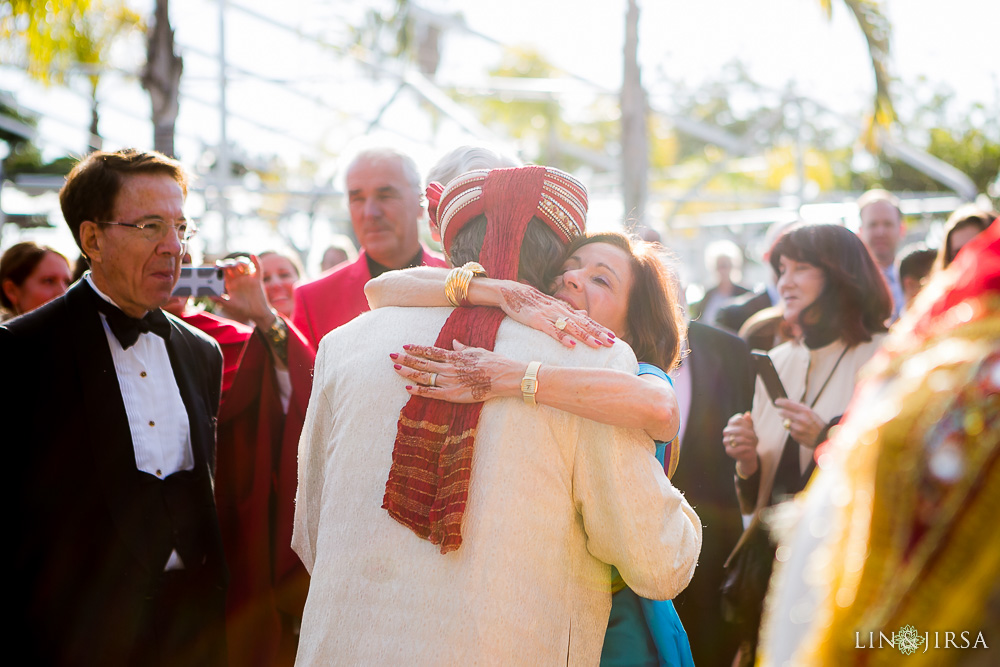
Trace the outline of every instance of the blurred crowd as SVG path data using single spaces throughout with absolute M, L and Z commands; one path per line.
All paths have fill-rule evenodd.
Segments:
M 645 665 L 828 665 L 893 663 L 906 625 L 918 631 L 914 663 L 989 664 L 1000 624 L 1000 546 L 992 519 L 1000 503 L 1000 227 L 997 212 L 966 204 L 948 218 L 939 248 L 902 244 L 907 224 L 896 194 L 874 189 L 857 200 L 861 227 L 798 222 L 771 226 L 763 257 L 752 257 L 728 238 L 709 243 L 703 261 L 716 280 L 699 301 L 687 305 L 670 248 L 626 234 L 586 233 L 586 187 L 558 170 L 529 167 L 488 149 L 463 146 L 444 156 L 424 179 L 411 158 L 392 148 L 365 149 L 345 169 L 345 192 L 358 249 L 341 242 L 324 251 L 321 276 L 309 277 L 295 251 L 232 252 L 217 263 L 225 288 L 209 299 L 173 294 L 195 226 L 183 213 L 188 177 L 171 157 L 131 150 L 90 154 L 75 167 L 59 197 L 80 252 L 79 272 L 61 252 L 29 241 L 8 247 L 0 261 L 0 341 L 5 397 L 21 508 L 12 539 L 18 633 L 39 664 L 395 664 L 402 655 L 412 662 Z M 554 556 L 547 531 L 580 540 L 589 555 Z M 748 258 L 770 267 L 772 280 L 761 286 L 740 284 Z M 541 475 L 526 444 L 562 457 Z M 565 579 L 554 598 L 585 613 L 553 607 L 546 584 Z M 440 255 L 419 240 L 426 218 Z M 551 472 L 570 460 L 568 478 Z M 496 644 L 492 633 L 518 633 Z

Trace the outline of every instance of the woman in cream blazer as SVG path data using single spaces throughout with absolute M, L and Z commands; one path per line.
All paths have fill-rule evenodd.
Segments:
M 783 304 L 785 324 L 798 330 L 799 335 L 768 353 L 788 396 L 773 401 L 758 378 L 752 412 L 734 415 L 723 433 L 726 452 L 736 460 L 737 487 L 744 513 L 749 513 L 803 489 L 814 467 L 813 452 L 842 415 L 853 392 L 858 370 L 873 356 L 883 338 L 892 305 L 890 293 L 868 250 L 857 236 L 843 227 L 829 224 L 798 225 L 778 239 L 769 259 L 778 276 L 777 287 Z
M 845 412 L 861 367 L 874 355 L 884 337 L 893 304 L 885 281 L 863 242 L 846 228 L 828 224 L 796 226 L 777 239 L 769 259 L 778 276 L 777 285 L 784 313 L 784 323 L 796 334 L 793 339 L 770 350 L 769 355 L 788 398 L 771 399 L 763 382 L 758 379 L 751 413 L 733 414 L 722 434 L 727 454 L 736 460 L 736 488 L 743 514 L 753 514 L 802 490 L 815 469 L 814 451 Z M 765 591 L 769 572 L 763 569 L 754 575 L 742 574 L 736 587 L 742 590 L 730 604 L 735 607 L 741 629 L 740 666 L 754 662 L 762 600 L 749 590 Z M 755 537 L 761 526 L 755 519 L 735 549 L 751 551 L 730 557 L 727 567 L 739 572 L 739 561 L 769 557 L 770 553 L 753 554 L 765 543 Z

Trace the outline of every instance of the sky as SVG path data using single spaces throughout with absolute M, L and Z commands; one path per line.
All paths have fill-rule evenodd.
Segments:
M 336 154 L 354 136 L 365 132 L 375 112 L 397 88 L 391 75 L 375 81 L 351 59 L 312 40 L 344 44 L 372 2 L 325 2 L 318 0 L 227 0 L 226 54 L 230 69 L 227 92 L 229 112 L 228 134 L 254 153 L 280 152 L 284 156 L 315 155 L 317 146 Z M 653 98 L 671 95 L 667 79 L 695 86 L 716 76 L 723 65 L 739 59 L 758 83 L 777 90 L 789 85 L 839 111 L 857 114 L 869 105 L 874 85 L 864 41 L 848 10 L 835 2 L 832 22 L 826 19 L 817 0 L 705 0 L 683 3 L 646 0 L 641 6 L 640 53 L 644 82 Z M 504 45 L 534 47 L 560 68 L 612 91 L 620 87 L 625 0 L 507 0 L 497 3 L 450 0 L 426 0 L 419 5 L 440 14 L 462 13 L 470 30 Z M 1000 93 L 1000 60 L 990 39 L 968 39 L 986 25 L 1000 25 L 1000 3 L 990 0 L 954 0 L 946 4 L 927 0 L 891 0 L 884 5 L 893 25 L 893 73 L 911 83 L 920 75 L 953 88 L 961 100 L 996 104 Z M 218 85 L 219 2 L 172 0 L 171 8 L 177 41 L 185 55 L 184 104 L 178 126 L 183 160 L 196 160 L 201 148 L 219 142 Z M 112 71 L 102 85 L 103 132 L 111 143 L 152 142 L 147 122 L 148 100 L 133 77 Z M 56 120 L 44 132 L 64 149 L 78 146 L 88 116 L 85 98 L 22 84 L 17 71 L 2 69 L 0 89 L 16 88 L 23 105 L 55 114 Z M 486 69 L 498 63 L 502 47 L 474 34 L 455 29 L 446 34 L 438 80 L 443 86 L 481 83 Z M 143 57 L 142 37 L 136 36 L 113 53 L 113 65 L 126 72 L 137 72 Z M 423 143 L 432 129 L 412 117 L 402 125 Z M 303 32 L 306 38 L 267 23 L 261 16 Z M 152 0 L 133 0 L 132 5 L 147 12 Z M 452 140 L 445 129 L 441 144 Z M 413 107 L 398 103 L 408 113 Z
M 250 161 L 276 155 L 291 169 L 311 169 L 315 175 L 291 185 L 303 188 L 336 186 L 337 158 L 369 131 L 371 121 L 398 89 L 399 63 L 384 61 L 380 73 L 363 67 L 341 45 L 350 43 L 352 30 L 379 1 L 271 0 L 171 0 L 171 18 L 185 62 L 182 108 L 177 126 L 177 153 L 186 165 L 202 172 L 220 138 L 219 83 L 219 7 L 226 6 L 227 136 Z M 640 3 L 640 63 L 653 106 L 668 104 L 677 80 L 690 87 L 717 78 L 724 65 L 738 59 L 759 85 L 779 91 L 788 87 L 848 116 L 860 117 L 869 107 L 875 86 L 864 40 L 847 9 L 834 1 L 833 20 L 827 20 L 817 0 L 702 0 L 685 3 L 647 0 Z M 588 82 L 558 97 L 567 113 L 620 86 L 626 0 L 505 0 L 501 3 L 454 0 L 423 0 L 418 6 L 439 14 L 461 14 L 469 30 L 447 30 L 436 82 L 443 87 L 482 86 L 486 70 L 499 62 L 504 46 L 526 46 L 537 50 L 558 68 Z M 1000 3 L 995 0 L 889 0 L 883 4 L 893 26 L 892 73 L 909 85 L 922 76 L 935 85 L 948 85 L 962 106 L 977 101 L 1000 111 L 1000 63 L 994 41 L 984 38 L 984 26 L 1000 26 Z M 108 148 L 130 145 L 152 147 L 148 98 L 135 79 L 145 54 L 141 35 L 134 35 L 114 49 L 101 87 L 102 131 Z M 0 90 L 12 91 L 19 104 L 43 114 L 39 129 L 49 156 L 84 150 L 90 110 L 80 81 L 75 91 L 33 84 L 16 67 L 0 66 Z M 449 149 L 471 138 L 456 122 L 434 123 L 407 92 L 386 107 L 378 137 L 412 152 L 424 170 Z M 519 146 L 494 131 L 477 136 L 515 152 Z M 131 0 L 130 4 L 149 15 L 153 0 Z M 248 208 L 261 202 L 253 199 L 243 202 Z

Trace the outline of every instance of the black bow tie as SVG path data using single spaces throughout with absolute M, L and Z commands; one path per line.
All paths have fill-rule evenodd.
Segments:
M 118 340 L 123 349 L 127 349 L 137 342 L 140 333 L 154 333 L 165 340 L 169 339 L 171 326 L 168 320 L 162 311 L 158 309 L 148 312 L 142 319 L 132 318 L 116 307 L 99 296 L 95 294 L 98 310 L 105 315 L 109 326 L 112 332 Z

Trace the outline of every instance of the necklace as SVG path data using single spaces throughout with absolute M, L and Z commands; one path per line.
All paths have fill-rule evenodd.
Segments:
M 845 345 L 833 367 L 821 386 L 819 391 L 809 406 L 810 409 L 814 408 L 840 364 L 848 349 L 848 345 Z M 805 385 L 802 396 L 799 402 L 804 404 L 808 393 L 809 378 L 812 362 L 812 355 L 810 354 L 809 360 L 807 366 L 807 371 Z

